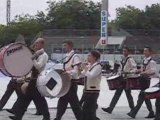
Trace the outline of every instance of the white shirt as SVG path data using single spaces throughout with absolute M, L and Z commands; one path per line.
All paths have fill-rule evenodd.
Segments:
M 83 73 L 87 78 L 86 82 L 85 83 L 85 91 L 97 91 L 98 90 L 99 92 L 100 88 L 101 76 L 102 69 L 101 65 L 97 62 L 92 65 L 90 65 L 89 64 L 88 69 L 85 73 L 85 71 L 82 71 L 82 75 Z
M 79 67 L 77 65 L 81 63 L 81 61 L 80 57 L 76 54 L 75 53 L 73 49 L 71 52 L 70 50 L 70 52 L 66 54 L 66 60 L 64 61 L 68 62 L 64 64 L 66 65 L 64 66 L 67 73 L 69 73 L 72 79 L 78 79 L 79 75 Z
M 135 73 L 137 71 L 137 65 L 136 63 L 132 57 L 128 56 L 122 59 L 122 61 L 124 61 L 125 62 L 126 61 L 126 62 L 124 66 L 123 70 L 122 70 L 122 64 L 121 64 L 121 69 L 123 72 L 130 72 L 130 73 Z M 126 61 L 127 58 L 129 59 Z M 128 57 L 129 57 L 129 58 Z
M 46 52 L 45 52 L 39 56 L 38 59 L 34 60 L 36 59 L 33 60 L 34 67 L 40 72 L 44 69 L 46 64 L 48 60 L 48 56 Z M 42 50 L 42 49 L 41 48 L 41 50 Z
M 154 60 L 152 60 L 151 56 L 147 58 L 144 58 L 144 61 L 143 64 L 149 64 L 146 67 L 144 72 L 147 74 L 152 78 L 158 77 L 158 69 L 157 69 L 157 65 L 156 62 Z M 149 61 L 150 61 L 150 62 Z M 149 63 L 148 63 L 149 62 Z

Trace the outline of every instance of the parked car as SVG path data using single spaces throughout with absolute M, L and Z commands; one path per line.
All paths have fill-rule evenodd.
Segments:
M 102 73 L 106 73 L 111 71 L 112 68 L 113 70 L 113 62 L 112 61 L 104 60 L 100 60 L 100 62 L 102 66 Z

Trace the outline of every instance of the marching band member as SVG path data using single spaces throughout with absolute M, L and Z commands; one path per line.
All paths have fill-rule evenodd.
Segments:
M 156 98 L 155 106 L 156 110 L 155 119 L 153 120 L 160 120 L 160 98 Z M 158 87 L 160 88 L 160 82 L 155 86 Z M 159 78 L 160 80 L 160 75 Z
M 20 91 L 22 90 L 20 90 L 22 83 L 21 82 L 17 82 L 16 78 L 14 78 L 12 77 L 7 86 L 7 88 L 5 92 L 0 101 L 0 110 L 2 110 L 5 105 L 13 93 L 15 91 L 17 95 L 18 96 L 19 96 L 21 92 Z M 13 110 L 14 112 L 14 108 L 13 106 Z
M 19 85 L 17 85 L 19 92 L 18 97 L 21 96 L 21 95 L 26 93 L 27 89 L 28 86 L 31 78 L 31 71 L 29 74 L 24 77 L 18 78 L 16 78 L 15 82 Z M 17 97 L 17 99 L 13 105 L 11 109 L 6 109 L 7 112 L 14 114 L 16 113 L 17 107 L 19 103 L 18 102 L 20 101 L 16 101 L 19 99 Z M 42 105 L 38 103 L 36 99 L 33 99 L 33 104 L 34 102 L 37 111 L 36 112 L 34 115 L 42 115 L 41 108 L 40 106 Z
M 154 120 L 160 120 L 160 99 L 158 98 L 157 97 L 155 105 L 156 109 L 156 113 L 155 118 Z
M 144 57 L 145 55 L 143 62 L 143 69 L 140 71 L 138 71 L 142 76 L 143 77 L 139 79 L 144 79 L 146 83 L 148 80 L 150 83 L 150 79 L 154 77 L 157 77 L 158 75 L 157 69 L 156 67 L 156 63 L 153 59 L 152 61 L 152 55 L 151 57 L 152 51 L 153 50 L 149 47 L 145 47 L 144 50 Z M 129 117 L 135 118 L 137 113 L 142 105 L 144 101 L 145 101 L 147 108 L 149 112 L 148 116 L 144 118 L 154 118 L 154 110 L 153 112 L 151 101 L 147 99 L 147 100 L 144 99 L 144 95 L 145 95 L 142 89 L 139 94 L 139 95 L 138 99 L 137 104 L 127 115 L 131 116 Z M 150 84 L 149 82 L 148 84 Z
M 107 108 L 102 108 L 103 111 L 110 113 L 112 113 L 112 112 L 118 101 L 123 91 L 124 90 L 126 94 L 127 99 L 129 104 L 130 109 L 134 108 L 134 103 L 133 98 L 131 94 L 131 90 L 123 88 L 118 88 L 120 89 L 117 89 L 114 95 L 114 97 L 113 97 L 109 107 Z M 124 47 L 123 49 L 123 53 L 124 57 L 122 60 L 121 65 L 120 69 L 121 67 L 121 72 L 124 73 L 132 73 L 136 72 L 137 68 L 136 70 L 136 66 L 137 66 L 134 60 L 130 55 L 129 57 L 129 49 L 128 47 Z M 123 84 L 125 85 L 126 83 L 127 82 L 123 80 Z
M 65 95 L 59 98 L 57 107 L 57 111 L 56 118 L 53 120 L 61 120 L 61 119 L 67 108 L 68 103 L 70 103 L 72 109 L 77 120 L 80 120 L 81 118 L 81 111 L 79 101 L 77 94 L 77 87 L 78 87 L 76 82 L 77 82 L 80 72 L 80 66 L 81 62 L 80 58 L 76 53 L 75 55 L 75 51 L 73 49 L 73 43 L 70 41 L 65 41 L 63 44 L 64 48 L 66 51 L 67 52 L 66 57 L 66 61 L 64 63 L 64 67 L 65 73 L 66 71 L 69 75 L 70 73 L 71 79 L 71 86 L 69 92 Z
M 22 94 L 17 100 L 18 103 L 17 108 L 15 115 L 16 116 L 10 116 L 10 119 L 17 120 L 22 120 L 22 118 L 27 108 L 32 100 L 34 99 L 38 102 L 36 103 L 42 105 L 40 107 L 43 116 L 43 120 L 50 120 L 50 116 L 48 106 L 46 101 L 44 97 L 43 98 L 39 92 L 36 87 L 36 83 L 38 76 L 40 73 L 44 68 L 48 60 L 48 56 L 44 50 L 44 41 L 46 41 L 42 38 L 38 38 L 35 42 L 35 47 L 36 51 L 32 58 L 34 66 L 32 69 L 31 79 L 28 86 L 26 93 L 27 94 Z
M 102 68 L 99 62 L 98 62 L 100 58 L 100 53 L 96 51 L 91 51 L 88 56 L 88 61 L 90 64 L 82 71 L 82 75 L 85 75 L 84 90 L 83 96 L 84 96 L 83 100 L 82 109 L 82 120 L 98 120 L 100 119 L 96 117 L 97 100 L 99 96 L 100 88 L 101 76 Z

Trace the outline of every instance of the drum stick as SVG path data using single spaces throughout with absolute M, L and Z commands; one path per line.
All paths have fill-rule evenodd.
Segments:
M 136 74 L 136 72 L 123 72 L 120 74 Z

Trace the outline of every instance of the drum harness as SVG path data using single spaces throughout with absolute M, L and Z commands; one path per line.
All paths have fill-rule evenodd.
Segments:
M 131 57 L 129 55 L 126 59 L 122 59 L 121 63 L 122 67 L 121 71 L 123 72 L 121 73 L 124 79 L 125 77 L 126 79 L 126 74 L 129 74 L 129 72 L 127 73 L 122 71 L 124 71 L 124 68 L 127 62 Z
M 145 65 L 144 60 L 143 61 L 143 71 L 145 71 L 147 66 L 150 62 L 152 59 L 151 57 Z
M 73 57 L 75 55 L 76 55 L 75 51 L 70 57 L 68 60 L 63 63 L 63 67 L 64 71 L 66 71 L 65 66 Z M 80 79 L 70 79 L 74 82 L 79 83 L 79 81 L 83 81 Z M 73 68 L 76 66 L 77 66 L 82 63 L 77 63 L 79 64 L 71 65 L 72 69 Z M 65 59 L 67 56 L 64 58 Z M 79 57 L 78 55 L 77 57 Z
M 67 61 L 63 62 L 63 70 L 58 73 L 61 74 L 65 71 L 66 71 L 65 68 L 65 64 L 67 64 L 73 57 L 76 53 L 74 52 Z M 66 56 L 64 57 L 60 60 L 58 61 L 62 61 L 66 59 L 68 57 Z M 59 63 L 55 63 L 52 67 L 52 68 L 47 69 L 49 70 L 54 68 L 53 67 L 57 64 Z M 70 66 L 73 68 L 75 66 L 80 65 L 78 64 Z
M 151 57 L 146 64 L 143 59 L 143 72 L 146 70 L 147 64 L 148 66 L 152 59 Z M 147 78 L 151 78 L 147 75 L 141 75 Z

